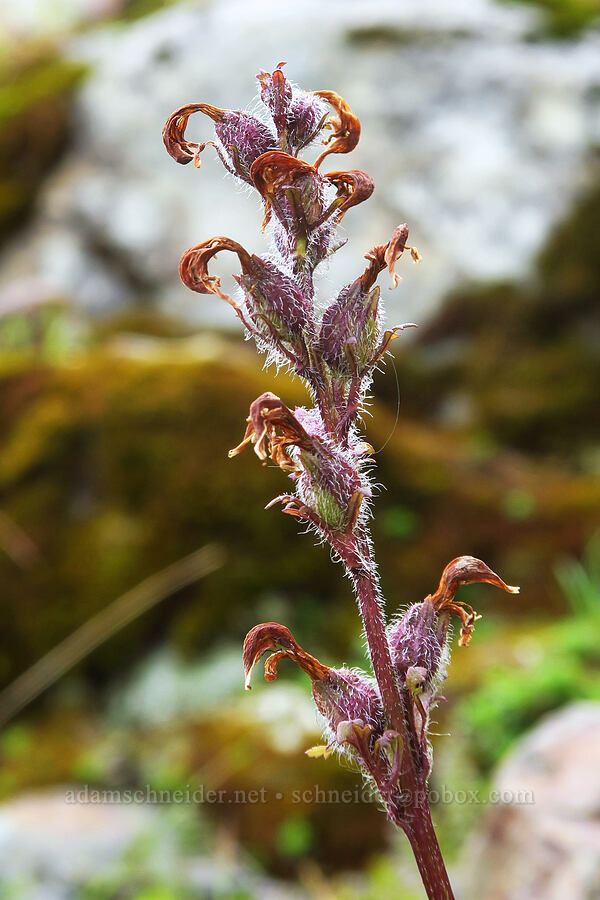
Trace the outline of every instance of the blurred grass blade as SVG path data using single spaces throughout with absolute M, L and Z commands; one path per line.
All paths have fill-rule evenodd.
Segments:
M 203 547 L 149 577 L 117 599 L 86 622 L 21 675 L 0 693 L 0 727 L 91 652 L 129 623 L 167 597 L 220 568 L 224 564 L 225 554 L 219 545 L 211 544 Z

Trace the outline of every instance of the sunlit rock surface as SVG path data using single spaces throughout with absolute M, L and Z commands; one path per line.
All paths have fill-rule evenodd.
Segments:
M 205 99 L 219 106 L 241 107 L 253 97 L 255 72 L 287 59 L 289 76 L 308 89 L 332 88 L 344 95 L 363 122 L 363 137 L 353 155 L 329 158 L 329 168 L 363 167 L 375 176 L 376 192 L 370 202 L 349 213 L 344 222 L 351 245 L 338 253 L 321 279 L 325 298 L 360 269 L 362 252 L 388 238 L 395 223 L 408 221 L 425 262 L 420 266 L 403 264 L 404 285 L 387 297 L 392 319 L 422 321 L 449 288 L 463 278 L 493 279 L 523 275 L 548 231 L 586 181 L 586 161 L 600 134 L 600 36 L 592 33 L 572 41 L 539 40 L 537 15 L 527 7 L 497 5 L 486 0 L 448 4 L 441 0 L 372 3 L 306 0 L 299 17 L 293 4 L 222 1 L 178 4 L 131 24 L 97 25 L 68 42 L 67 53 L 93 65 L 77 104 L 77 139 L 72 153 L 43 192 L 31 231 L 6 250 L 0 269 L 0 302 L 11 300 L 26 276 L 28 296 L 64 295 L 96 313 L 134 301 L 157 301 L 170 311 L 208 323 L 232 322 L 223 303 L 186 292 L 178 283 L 177 262 L 183 249 L 213 234 L 227 234 L 258 251 L 269 244 L 259 236 L 260 203 L 226 179 L 211 147 L 205 149 L 201 171 L 177 166 L 164 152 L 160 132 L 169 112 L 186 102 Z M 193 123 L 189 132 L 203 140 L 209 137 L 209 122 Z

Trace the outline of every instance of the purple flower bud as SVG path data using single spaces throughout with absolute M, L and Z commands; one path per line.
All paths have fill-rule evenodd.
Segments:
M 425 601 L 410 606 L 401 618 L 390 627 L 388 635 L 393 665 L 403 681 L 409 668 L 423 669 L 425 683 L 432 683 L 439 671 L 443 656 L 446 638 L 445 630 L 440 629 L 436 610 L 432 600 L 428 597 Z
M 295 154 L 313 142 L 323 126 L 327 115 L 327 111 L 325 106 L 315 93 L 301 91 L 294 88 L 292 100 L 289 111 L 287 129 L 287 138 L 288 146 L 292 147 Z
M 385 719 L 381 700 L 378 692 L 365 676 L 347 668 L 331 669 L 323 678 L 313 681 L 313 696 L 318 709 L 329 727 L 331 737 L 337 737 L 338 728 L 343 722 L 358 721 L 369 728 L 372 735 L 376 737 L 382 735 L 385 728 Z
M 387 265 L 395 287 L 399 280 L 394 269 L 395 261 L 407 247 L 408 228 L 404 225 L 397 228 L 388 244 L 375 246 L 366 256 L 369 263 L 360 277 L 342 289 L 335 301 L 328 307 L 322 318 L 319 336 L 319 349 L 322 356 L 336 375 L 344 379 L 367 376 L 386 352 L 391 341 L 406 327 L 415 327 L 409 323 L 382 333 L 379 314 L 380 288 L 373 286 L 379 274 Z M 341 211 L 365 198 L 370 192 L 369 185 L 361 176 L 365 173 L 357 172 L 343 173 L 330 173 L 331 182 L 338 181 L 346 192 Z
M 297 478 L 297 493 L 300 501 L 318 517 L 320 530 L 326 533 L 337 532 L 352 532 L 356 525 L 364 498 L 371 496 L 371 488 L 359 471 L 356 458 L 349 452 L 344 452 L 325 435 L 326 431 L 317 409 L 308 410 L 296 408 L 295 417 L 313 437 L 311 448 L 300 450 L 299 458 L 301 470 Z
M 280 148 L 295 156 L 315 138 L 323 125 L 327 116 L 327 109 L 325 104 L 317 95 L 295 89 L 286 78 L 282 70 L 284 63 L 280 63 L 272 73 L 262 72 L 257 76 L 259 82 L 261 99 L 271 114 L 276 128 Z
M 304 330 L 312 327 L 313 305 L 300 289 L 296 281 L 281 271 L 273 262 L 254 256 L 252 268 L 236 279 L 244 290 L 248 317 L 255 323 L 269 345 L 273 345 L 273 340 L 289 344 L 299 357 L 304 353 L 301 338 Z
M 362 278 L 358 278 L 355 282 L 343 288 L 336 299 L 327 309 L 323 315 L 319 335 L 319 350 L 322 357 L 337 376 L 348 378 L 361 374 L 370 366 L 381 339 L 381 330 L 378 316 L 380 291 L 378 286 L 369 291 L 365 289 Z
M 215 131 L 221 143 L 221 149 L 217 144 L 217 150 L 223 150 L 220 154 L 223 162 L 231 172 L 249 184 L 253 184 L 250 174 L 251 166 L 259 156 L 273 148 L 274 144 L 273 136 L 269 128 L 259 120 L 247 113 L 231 111 L 215 127 Z
M 460 619 L 461 627 L 460 645 L 468 645 L 475 622 L 479 617 L 471 607 L 463 601 L 455 601 L 455 595 L 459 586 L 479 582 L 489 583 L 511 593 L 517 593 L 519 589 L 508 585 L 482 561 L 473 557 L 464 556 L 455 559 L 444 568 L 437 590 L 422 602 L 412 605 L 397 622 L 389 628 L 388 637 L 394 666 L 403 681 L 409 669 L 418 669 L 417 675 L 423 676 L 424 685 L 429 686 L 442 671 L 446 649 L 450 614 L 454 614 Z

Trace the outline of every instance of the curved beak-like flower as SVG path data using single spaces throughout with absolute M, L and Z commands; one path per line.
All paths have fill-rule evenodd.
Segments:
M 345 743 L 352 744 L 371 766 L 374 762 L 370 759 L 375 740 L 383 735 L 385 728 L 385 716 L 378 691 L 363 673 L 345 668 L 337 669 L 324 665 L 300 646 L 286 626 L 273 622 L 256 625 L 246 636 L 243 648 L 243 660 L 246 690 L 252 689 L 250 683 L 253 670 L 266 651 L 273 651 L 266 659 L 264 667 L 265 679 L 270 682 L 277 678 L 277 666 L 282 659 L 291 659 L 311 678 L 313 695 L 317 708 L 327 723 L 330 738 L 340 744 Z M 364 741 L 356 741 L 356 728 Z
M 276 146 L 274 136 L 270 129 L 258 119 L 245 112 L 221 109 L 206 103 L 193 103 L 181 107 L 171 114 L 163 129 L 163 141 L 168 152 L 179 163 L 185 165 L 193 160 L 196 167 L 200 168 L 200 154 L 211 141 L 199 144 L 186 140 L 185 133 L 190 115 L 200 112 L 212 119 L 215 124 L 215 133 L 219 142 L 215 146 L 223 163 L 230 173 L 251 184 L 250 168 L 255 159 L 263 153 Z
M 213 257 L 223 250 L 234 252 L 238 257 L 244 274 L 250 274 L 253 269 L 253 257 L 237 242 L 227 237 L 217 236 L 208 239 L 190 248 L 182 255 L 179 268 L 181 280 L 189 289 L 199 293 L 208 294 L 215 294 L 238 310 L 238 306 L 230 296 L 222 291 L 220 277 L 208 275 L 208 264 Z
M 325 179 L 336 187 L 338 196 L 332 205 L 331 209 L 327 211 L 327 216 L 337 209 L 339 222 L 347 210 L 367 200 L 374 191 L 374 182 L 369 174 L 361 170 L 349 170 L 347 171 L 335 171 L 325 174 Z
M 275 622 L 257 624 L 247 635 L 243 647 L 243 661 L 245 676 L 245 686 L 247 690 L 251 689 L 251 679 L 253 668 L 267 650 L 275 650 L 265 661 L 265 679 L 270 682 L 277 678 L 277 666 L 280 660 L 286 658 L 290 659 L 298 664 L 300 668 L 308 674 L 312 681 L 319 681 L 325 678 L 332 669 L 322 664 L 314 657 L 306 652 L 295 640 L 287 627 Z
M 500 588 L 509 593 L 516 594 L 520 592 L 520 587 L 508 585 L 481 560 L 470 556 L 461 556 L 451 561 L 444 569 L 437 590 L 427 598 L 433 605 L 438 614 L 448 613 L 458 616 L 461 622 L 461 635 L 459 641 L 459 646 L 468 646 L 475 622 L 479 617 L 470 605 L 462 601 L 455 601 L 454 597 L 459 587 L 474 583 L 488 583 Z

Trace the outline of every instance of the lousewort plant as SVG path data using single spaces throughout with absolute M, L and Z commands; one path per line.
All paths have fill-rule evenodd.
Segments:
M 400 282 L 394 266 L 406 251 L 418 262 L 417 249 L 408 245 L 408 225 L 399 224 L 388 241 L 368 251 L 366 268 L 319 312 L 312 278 L 317 266 L 345 243 L 336 238 L 336 228 L 349 209 L 368 199 L 375 187 L 369 175 L 359 170 L 321 172 L 322 165 L 330 155 L 348 153 L 359 143 L 360 123 L 346 102 L 333 91 L 302 92 L 287 79 L 280 63 L 272 73 L 261 72 L 258 77 L 262 116 L 195 103 L 179 108 L 168 119 L 162 136 L 168 152 L 178 163 L 200 165 L 200 153 L 211 143 L 230 174 L 258 191 L 264 204 L 264 226 L 272 234 L 272 252 L 255 256 L 230 237 L 212 237 L 184 252 L 179 274 L 187 288 L 203 294 L 214 294 L 230 304 L 259 349 L 304 380 L 314 406 L 291 409 L 275 394 L 267 391 L 251 403 L 244 438 L 228 455 L 235 456 L 250 446 L 265 465 L 269 458 L 293 481 L 294 492 L 281 494 L 272 501 L 313 530 L 343 565 L 354 587 L 368 645 L 373 675 L 352 669 L 327 667 L 300 646 L 286 626 L 272 622 L 256 625 L 244 639 L 243 660 L 248 690 L 253 669 L 266 651 L 265 679 L 275 680 L 279 661 L 290 658 L 310 677 L 315 703 L 324 720 L 326 744 L 306 751 L 310 757 L 338 754 L 352 759 L 375 785 L 389 819 L 407 833 L 429 898 L 452 898 L 452 891 L 431 820 L 426 790 L 432 757 L 427 737 L 428 718 L 446 674 L 450 617 L 460 619 L 460 645 L 468 645 L 477 615 L 469 605 L 454 598 L 460 585 L 483 581 L 514 593 L 519 589 L 507 585 L 480 560 L 466 555 L 449 562 L 435 591 L 387 626 L 369 530 L 372 448 L 359 434 L 360 412 L 376 367 L 381 363 L 391 343 L 407 325 L 384 330 L 378 277 L 386 268 L 394 287 Z M 208 268 L 212 258 L 225 249 L 237 255 L 240 267 L 236 297 L 229 296 Z M 215 140 L 200 144 L 185 139 L 189 116 L 200 111 L 214 122 Z M 312 165 L 298 157 L 325 132 L 324 149 Z

